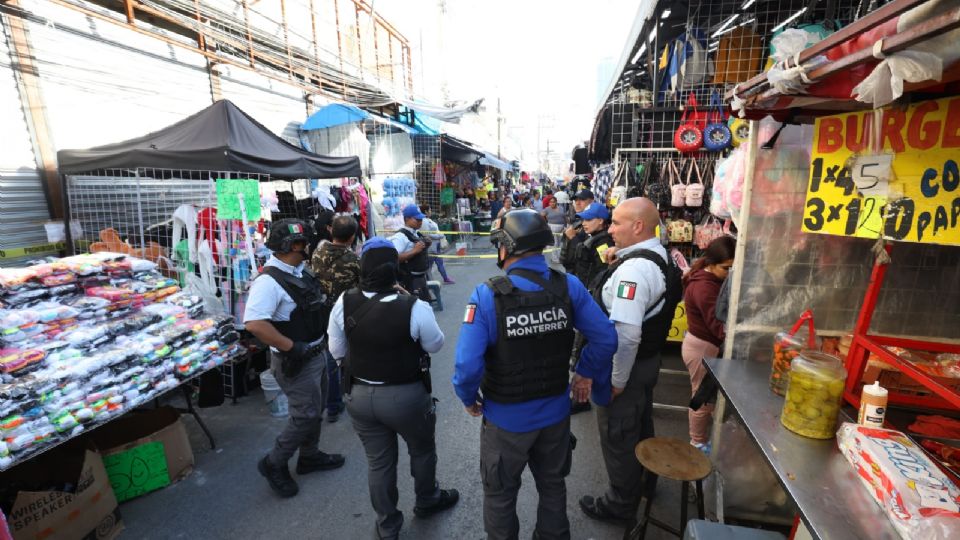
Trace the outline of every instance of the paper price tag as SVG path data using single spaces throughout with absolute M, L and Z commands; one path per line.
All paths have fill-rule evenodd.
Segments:
M 882 154 L 872 154 L 856 156 L 850 165 L 852 179 L 858 191 L 866 197 L 874 196 L 885 197 L 889 195 L 889 185 L 892 174 L 892 166 L 894 154 L 886 153 Z

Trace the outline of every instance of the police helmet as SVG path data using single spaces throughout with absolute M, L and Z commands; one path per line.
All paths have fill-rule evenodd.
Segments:
M 508 257 L 547 247 L 554 243 L 553 233 L 542 215 L 531 209 L 517 209 L 507 213 L 499 220 L 491 231 L 491 242 L 497 247 L 505 247 Z
M 288 253 L 292 251 L 293 243 L 302 242 L 309 246 L 313 236 L 313 232 L 305 221 L 298 219 L 283 219 L 272 224 L 266 244 L 267 248 L 276 253 Z

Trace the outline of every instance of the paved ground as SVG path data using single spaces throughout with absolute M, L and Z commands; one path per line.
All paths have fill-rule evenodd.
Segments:
M 366 465 L 361 445 L 346 415 L 337 424 L 324 423 L 320 448 L 348 456 L 344 468 L 298 478 L 300 494 L 285 501 L 275 497 L 256 469 L 256 461 L 269 450 L 286 419 L 271 418 L 258 389 L 237 403 L 201 411 L 217 440 L 218 449 L 212 451 L 192 418 L 183 417 L 192 438 L 197 467 L 192 474 L 176 485 L 122 504 L 121 510 L 127 528 L 121 538 L 152 539 L 182 538 L 363 539 L 374 537 L 374 515 L 369 502 L 366 483 Z M 438 398 L 437 444 L 439 457 L 438 478 L 442 486 L 457 488 L 462 495 L 458 507 L 428 520 L 417 519 L 412 512 L 414 497 L 408 462 L 402 448 L 399 472 L 400 506 L 406 517 L 402 538 L 416 539 L 484 539 L 482 521 L 482 488 L 479 478 L 479 420 L 466 415 L 451 386 L 454 351 L 463 308 L 475 284 L 498 272 L 492 259 L 466 259 L 448 263 L 449 272 L 458 284 L 443 287 L 445 310 L 436 314 L 447 339 L 443 350 L 433 357 L 434 396 Z M 594 414 L 588 413 L 573 416 L 572 429 L 579 439 L 571 474 L 567 480 L 569 514 L 573 539 L 620 539 L 623 530 L 585 518 L 576 503 L 581 495 L 601 495 L 606 483 Z M 530 538 L 535 523 L 537 496 L 532 477 L 526 472 L 519 500 L 520 538 Z M 689 398 L 689 382 L 684 376 L 662 375 L 655 395 L 658 403 L 684 404 Z M 653 514 L 672 522 L 679 522 L 679 485 L 661 480 Z M 659 409 L 655 413 L 657 435 L 686 438 L 686 413 Z M 664 368 L 683 370 L 678 346 L 671 347 L 666 356 Z M 671 538 L 661 531 L 651 528 L 647 538 Z

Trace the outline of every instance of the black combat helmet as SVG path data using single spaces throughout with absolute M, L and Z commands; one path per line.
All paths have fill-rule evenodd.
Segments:
M 542 249 L 555 243 L 553 233 L 542 215 L 531 209 L 521 209 L 508 212 L 495 225 L 491 232 L 491 242 L 497 247 L 506 247 L 507 257 L 518 255 L 535 250 Z
M 266 244 L 267 248 L 276 253 L 282 254 L 291 252 L 293 243 L 303 242 L 309 247 L 313 234 L 313 232 L 305 221 L 298 219 L 283 219 L 272 224 Z

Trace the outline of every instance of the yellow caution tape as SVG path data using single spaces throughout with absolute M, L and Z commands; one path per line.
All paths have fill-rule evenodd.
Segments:
M 30 255 L 47 254 L 57 252 L 65 248 L 64 242 L 56 242 L 32 246 L 11 248 L 5 249 L 0 249 L 0 259 L 10 259 L 24 257 Z
M 431 257 L 434 257 L 448 259 L 477 258 L 486 259 L 496 259 L 498 256 L 498 254 L 495 253 L 491 254 L 465 255 L 450 255 L 430 254 Z M 553 252 L 554 248 L 544 249 L 543 253 L 546 254 Z

